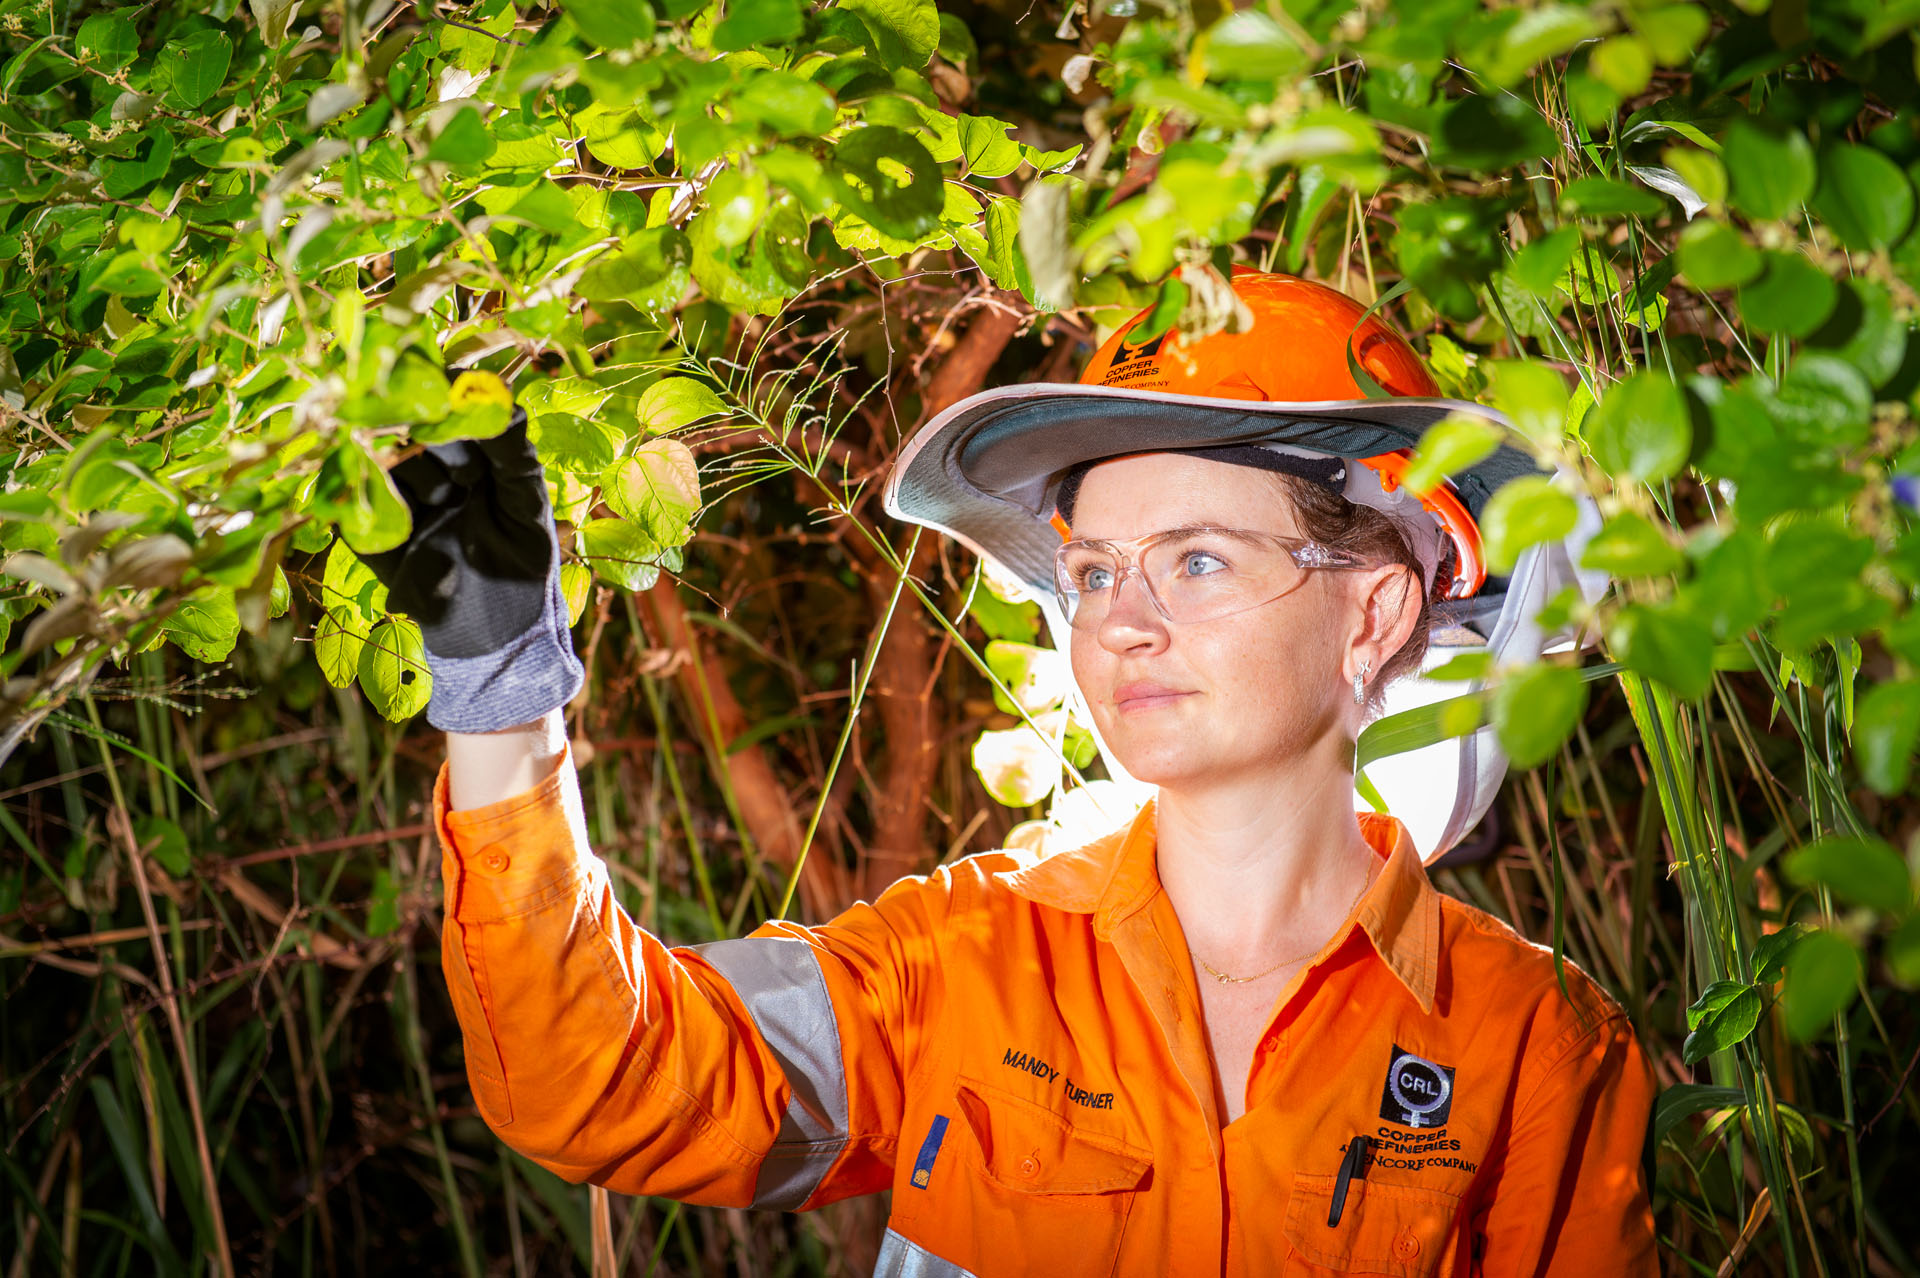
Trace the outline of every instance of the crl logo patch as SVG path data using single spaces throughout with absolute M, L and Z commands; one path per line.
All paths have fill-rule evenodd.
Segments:
M 1381 1119 L 1415 1128 L 1434 1127 L 1444 1124 L 1449 1117 L 1455 1070 L 1407 1052 L 1395 1044 L 1383 1092 L 1380 1113 Z

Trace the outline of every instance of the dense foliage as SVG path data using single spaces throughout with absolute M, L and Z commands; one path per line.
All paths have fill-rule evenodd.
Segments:
M 1029 605 L 997 597 L 965 555 L 881 517 L 876 485 L 906 429 L 981 384 L 1071 378 L 1094 336 L 1139 305 L 1193 332 L 1240 322 L 1225 272 L 1235 261 L 1308 274 L 1378 302 L 1419 342 L 1447 391 L 1504 407 L 1538 455 L 1580 477 L 1608 517 L 1587 558 L 1620 583 L 1596 610 L 1564 597 L 1553 609 L 1599 636 L 1605 663 L 1454 669 L 1486 690 L 1374 730 L 1366 754 L 1492 723 L 1520 767 L 1481 848 L 1494 859 L 1440 878 L 1581 962 L 1626 1003 L 1660 1067 L 1656 1207 L 1674 1272 L 1910 1272 L 1917 1240 L 1904 1208 L 1920 959 L 1911 769 L 1920 723 L 1915 181 L 1920 155 L 1913 5 L 1315 3 L 716 0 L 190 5 L 0 0 L 0 677 L 0 929 L 0 1103 L 13 1271 L 366 1269 L 397 1244 L 434 1271 L 529 1270 L 546 1250 L 593 1252 L 587 1198 L 501 1152 L 474 1120 L 433 959 L 437 887 L 420 811 L 433 757 L 420 638 L 357 559 L 405 536 L 406 514 L 384 472 L 409 446 L 500 430 L 514 401 L 530 410 L 569 550 L 564 584 L 593 679 L 571 714 L 597 836 L 637 917 L 679 941 L 729 934 L 786 905 L 817 918 L 899 874 L 1008 838 L 1018 817 L 1071 812 L 1094 765 Z M 874 1215 L 848 1208 L 817 1228 L 617 1202 L 619 1247 L 676 1268 L 858 1266 Z M 1495 568 L 1571 525 L 1571 499 L 1542 479 L 1512 484 L 1485 518 Z M 1422 445 L 1428 474 L 1465 466 L 1494 445 L 1482 427 L 1445 422 Z

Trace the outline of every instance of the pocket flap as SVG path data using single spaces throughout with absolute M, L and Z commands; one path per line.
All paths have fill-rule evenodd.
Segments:
M 1078 1129 L 1046 1107 L 985 1084 L 963 1079 L 957 1087 L 957 1104 L 975 1138 L 987 1176 L 1002 1187 L 1024 1193 L 1090 1194 L 1136 1190 L 1151 1170 L 1150 1153 L 1108 1135 Z
M 1443 1192 L 1361 1179 L 1350 1180 L 1339 1226 L 1328 1225 L 1336 1176 L 1299 1173 L 1294 1178 L 1286 1225 L 1287 1239 L 1303 1260 L 1338 1272 L 1394 1275 L 1400 1278 L 1421 1278 L 1433 1274 L 1443 1255 L 1459 1206 L 1459 1196 Z

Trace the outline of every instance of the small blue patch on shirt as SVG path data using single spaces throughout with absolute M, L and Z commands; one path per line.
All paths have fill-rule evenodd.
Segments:
M 929 1182 L 932 1168 L 940 1150 L 949 1121 L 946 1115 L 936 1115 L 918 1154 L 910 1182 L 917 1188 L 925 1189 Z

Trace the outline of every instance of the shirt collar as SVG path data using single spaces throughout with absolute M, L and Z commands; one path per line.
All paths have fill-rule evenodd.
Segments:
M 1048 855 L 1006 876 L 1007 885 L 1026 899 L 1061 910 L 1094 915 L 1096 935 L 1106 941 L 1119 923 L 1147 905 L 1160 890 L 1155 861 L 1156 800 L 1150 798 L 1128 824 L 1085 844 Z M 1432 1011 L 1439 961 L 1440 903 L 1409 832 L 1398 819 L 1383 813 L 1359 813 L 1361 834 L 1385 864 L 1358 904 L 1354 920 L 1371 941 L 1379 956 L 1428 1014 Z

